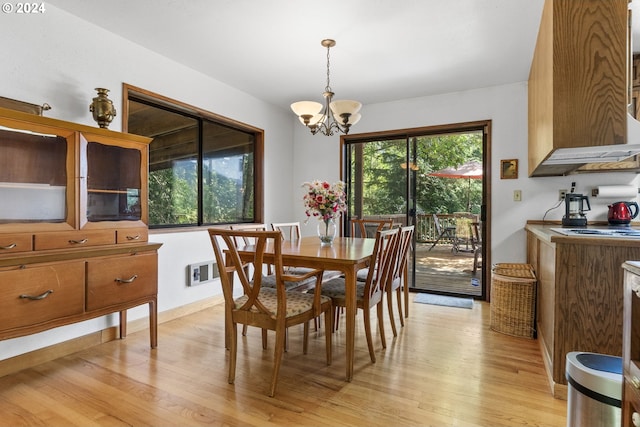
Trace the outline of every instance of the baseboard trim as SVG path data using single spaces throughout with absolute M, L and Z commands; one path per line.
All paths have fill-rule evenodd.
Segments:
M 4 376 L 80 351 L 118 338 L 118 327 L 114 326 L 105 329 L 23 354 L 0 361 L 0 377 Z M 224 303 L 223 296 L 215 296 L 158 313 L 158 324 L 160 324 Z M 131 333 L 149 329 L 148 317 L 127 322 L 127 332 Z

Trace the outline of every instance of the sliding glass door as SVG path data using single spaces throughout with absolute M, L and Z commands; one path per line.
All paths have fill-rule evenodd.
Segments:
M 410 261 L 409 288 L 414 291 L 458 295 L 467 295 L 483 299 L 485 286 L 483 279 L 481 233 L 484 228 L 484 177 L 483 170 L 486 133 L 484 125 L 470 128 L 426 131 L 422 133 L 362 138 L 353 137 L 343 138 L 345 158 L 344 175 L 347 184 L 348 204 L 344 233 L 349 236 L 349 222 L 351 218 L 379 219 L 392 219 L 395 225 L 412 225 L 416 227 L 414 249 Z

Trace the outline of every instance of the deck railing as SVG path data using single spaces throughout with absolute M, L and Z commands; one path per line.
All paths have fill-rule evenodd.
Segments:
M 461 213 L 454 214 L 437 214 L 441 227 L 456 227 L 456 236 L 461 239 L 467 239 L 471 237 L 470 223 L 477 220 L 477 216 L 473 214 Z M 432 214 L 416 214 L 415 234 L 418 243 L 432 243 L 437 239 L 438 234 Z M 393 219 L 394 223 L 405 225 L 405 215 L 372 215 L 364 217 L 367 219 Z M 440 243 L 451 243 L 451 239 L 441 239 Z

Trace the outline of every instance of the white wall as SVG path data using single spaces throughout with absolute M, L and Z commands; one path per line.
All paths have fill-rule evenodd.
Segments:
M 0 70 L 1 96 L 38 104 L 46 102 L 53 107 L 45 116 L 96 126 L 89 111 L 89 105 L 96 94 L 94 87 L 108 87 L 118 115 L 109 128 L 113 130 L 121 130 L 122 83 L 128 83 L 263 129 L 265 133 L 265 208 L 267 219 L 289 217 L 291 202 L 291 166 L 293 159 L 290 147 L 293 136 L 293 122 L 290 111 L 275 107 L 125 40 L 47 4 L 47 13 L 40 15 L 3 15 L 0 36 L 4 45 L 2 66 Z M 151 234 L 149 240 L 164 243 L 159 252 L 159 284 L 158 307 L 160 312 L 221 293 L 218 284 L 205 284 L 191 288 L 186 286 L 186 264 L 213 259 L 213 252 L 205 230 L 199 232 Z M 34 335 L 0 342 L 0 360 L 9 357 L 102 329 L 117 322 L 117 316 L 112 315 Z M 128 311 L 132 320 L 147 316 L 146 306 Z
M 571 182 L 576 181 L 576 192 L 590 195 L 593 187 L 605 184 L 638 184 L 638 176 L 634 173 L 594 173 L 560 177 L 528 178 L 527 136 L 527 83 L 523 82 L 508 85 L 372 105 L 365 105 L 362 110 L 362 119 L 352 130 L 351 134 L 483 120 L 492 120 L 491 172 L 492 236 L 492 262 L 524 262 L 526 258 L 526 237 L 524 229 L 527 220 L 542 220 L 546 211 L 558 205 L 558 189 L 571 189 Z M 312 136 L 303 126 L 297 126 L 294 147 L 296 162 L 294 181 L 300 183 L 314 179 L 338 180 L 340 176 L 339 165 L 339 137 Z M 613 200 L 591 198 L 591 211 L 586 214 L 589 221 L 607 221 L 607 205 Z M 519 179 L 500 179 L 500 159 L 519 159 Z M 301 201 L 303 191 L 298 188 L 293 207 L 299 217 L 305 217 Z M 546 220 L 560 220 L 564 213 L 564 204 L 546 214 Z M 513 202 L 513 192 L 517 189 L 522 191 L 522 202 Z M 313 233 L 314 228 L 309 227 L 305 232 Z
M 46 14 L 3 16 L 0 37 L 3 41 L 3 65 L 0 69 L 1 96 L 39 104 L 47 101 L 53 108 L 46 116 L 95 126 L 88 108 L 97 86 L 111 89 L 110 97 L 121 113 L 121 84 L 128 83 L 265 130 L 265 222 L 298 220 L 304 222 L 301 183 L 313 179 L 339 180 L 339 137 L 310 136 L 289 110 L 275 107 L 78 19 L 48 4 Z M 525 238 L 523 227 L 527 219 L 541 219 L 545 211 L 556 203 L 558 188 L 569 188 L 571 180 L 578 182 L 577 192 L 584 192 L 598 184 L 626 184 L 636 180 L 636 174 L 581 175 L 573 178 L 526 178 L 527 134 L 526 83 L 518 83 L 499 87 L 364 106 L 362 119 L 352 132 L 367 132 L 489 119 L 493 121 L 492 171 L 493 239 L 493 261 L 518 262 L 525 260 Z M 209 284 L 191 288 L 186 286 L 186 264 L 213 259 L 213 253 L 205 230 L 180 233 L 151 233 L 150 240 L 163 243 L 159 251 L 159 310 L 164 311 L 221 293 L 218 286 Z M 117 322 L 117 316 L 112 315 L 25 337 L 0 341 L 0 360 L 102 329 Z M 499 159 L 518 158 L 522 167 L 518 180 L 500 180 L 498 171 Z M 588 219 L 606 219 L 606 204 L 592 200 L 593 210 Z M 129 316 L 131 320 L 146 316 L 146 307 L 130 310 Z M 513 189 L 522 189 L 523 202 L 512 202 Z M 314 234 L 316 224 L 312 222 L 302 230 L 305 235 Z M 562 213 L 560 208 L 549 214 L 548 219 L 560 219 Z M 120 130 L 121 117 L 117 116 L 110 129 Z

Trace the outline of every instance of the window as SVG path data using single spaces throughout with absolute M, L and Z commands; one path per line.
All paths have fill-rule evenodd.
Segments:
M 126 132 L 152 137 L 149 153 L 149 224 L 151 228 L 207 225 L 248 222 L 260 222 L 262 215 L 261 191 L 255 191 L 263 185 L 260 175 L 262 160 L 262 131 L 176 102 L 125 87 L 125 103 L 127 110 Z

